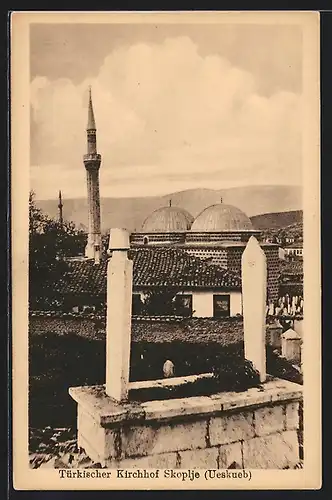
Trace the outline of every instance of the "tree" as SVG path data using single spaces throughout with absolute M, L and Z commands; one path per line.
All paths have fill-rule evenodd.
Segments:
M 78 255 L 84 251 L 86 240 L 86 236 L 83 231 L 77 229 L 72 222 L 61 222 L 51 218 L 35 205 L 35 193 L 31 191 L 29 197 L 29 262 L 30 288 L 38 287 L 53 276 L 65 273 L 68 267 L 63 258 Z
M 144 301 L 144 309 L 147 315 L 174 315 L 174 304 L 173 300 L 177 291 L 160 289 L 160 290 L 149 291 Z
M 185 316 L 192 316 L 192 311 L 185 307 L 181 301 L 182 295 L 178 295 L 179 289 L 177 288 L 171 288 L 169 289 L 163 288 L 161 289 L 157 289 L 146 292 L 144 303 L 142 303 L 142 310 L 143 314 L 154 316 L 168 316 L 172 315 Z

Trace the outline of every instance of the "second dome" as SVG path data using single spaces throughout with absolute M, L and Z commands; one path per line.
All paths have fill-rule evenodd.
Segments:
M 242 211 L 236 207 L 222 203 L 216 204 L 206 208 L 196 217 L 191 227 L 191 231 L 196 232 L 214 232 L 246 230 L 253 230 L 253 226 L 248 216 Z

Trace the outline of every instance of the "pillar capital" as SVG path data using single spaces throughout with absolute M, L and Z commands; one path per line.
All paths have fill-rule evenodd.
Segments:
M 114 251 L 128 251 L 130 248 L 130 238 L 129 240 L 130 235 L 129 233 L 126 229 L 120 228 L 112 228 L 110 231 L 109 247 L 109 251 L 110 253 Z

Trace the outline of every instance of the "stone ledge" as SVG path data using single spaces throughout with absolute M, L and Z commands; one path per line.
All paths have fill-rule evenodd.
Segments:
M 129 382 L 129 391 L 133 391 L 141 389 L 150 389 L 159 387 L 160 388 L 174 387 L 184 385 L 185 383 L 192 382 L 202 379 L 212 378 L 214 373 L 202 373 L 204 374 L 183 376 L 177 377 L 173 377 L 161 379 L 142 381 L 133 382 Z
M 107 427 L 121 423 L 126 425 L 135 422 L 170 420 L 199 414 L 203 416 L 217 415 L 227 411 L 244 409 L 248 407 L 257 407 L 268 404 L 301 399 L 303 390 L 302 386 L 282 379 L 275 379 L 265 383 L 259 388 L 252 388 L 242 393 L 229 392 L 219 393 L 212 396 L 204 396 L 175 399 L 152 401 L 142 403 L 132 402 L 119 404 L 106 395 L 105 385 L 76 387 L 69 388 L 69 393 L 73 399 L 103 427 Z

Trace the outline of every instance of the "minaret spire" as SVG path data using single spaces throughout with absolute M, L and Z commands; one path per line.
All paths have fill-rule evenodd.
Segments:
M 88 240 L 85 252 L 87 258 L 94 259 L 96 263 L 99 263 L 101 247 L 100 203 L 99 182 L 99 170 L 101 162 L 101 155 L 97 153 L 96 126 L 92 101 L 91 87 L 89 87 L 88 119 L 86 132 L 87 134 L 87 154 L 84 155 L 84 161 L 87 177 L 88 211 Z
M 58 198 L 59 202 L 58 205 L 58 209 L 59 221 L 62 226 L 63 223 L 63 213 L 62 208 L 63 210 L 62 195 L 61 190 L 59 190 Z
M 88 116 L 87 131 L 92 130 L 96 130 L 96 127 L 94 115 L 92 100 L 91 85 L 89 87 L 89 99 L 88 112 Z

